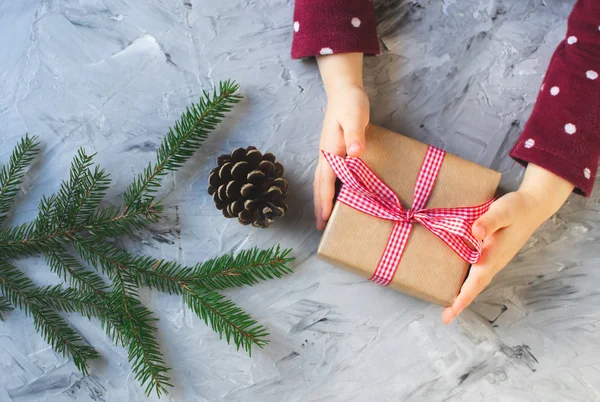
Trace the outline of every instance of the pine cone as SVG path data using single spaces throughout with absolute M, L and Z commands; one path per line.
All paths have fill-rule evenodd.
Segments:
M 228 154 L 222 155 L 217 158 L 217 167 L 210 171 L 208 193 L 212 195 L 216 206 L 226 218 L 238 218 L 239 222 L 245 225 L 251 224 L 256 227 L 266 228 L 271 224 L 274 218 L 283 216 L 288 209 L 285 199 L 289 186 L 287 181 L 282 177 L 284 170 L 283 166 L 278 162 L 273 154 L 269 153 L 263 154 L 254 147 L 238 148 Z

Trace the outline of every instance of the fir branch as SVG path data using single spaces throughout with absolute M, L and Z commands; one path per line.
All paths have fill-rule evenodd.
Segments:
M 31 280 L 24 274 L 11 265 L 6 261 L 0 261 L 0 290 L 5 297 L 14 305 L 29 314 L 29 300 L 23 296 L 36 287 Z
M 10 158 L 8 166 L 3 166 L 0 170 L 0 227 L 4 222 L 16 195 L 21 184 L 27 168 L 31 163 L 39 151 L 38 146 L 37 137 L 30 137 L 27 134 L 17 145 Z
M 43 197 L 39 207 L 38 216 L 34 222 L 0 232 L 0 252 L 8 258 L 17 258 L 23 255 L 31 255 L 51 250 L 56 240 L 67 240 L 71 236 L 91 233 L 103 239 L 131 233 L 135 230 L 156 221 L 162 209 L 155 203 L 151 203 L 130 213 L 123 213 L 116 207 L 99 208 L 110 183 L 109 177 L 104 170 L 97 167 L 92 172 L 93 155 L 87 155 L 84 149 L 79 149 L 77 156 L 73 160 L 70 171 L 70 179 L 62 183 L 58 192 L 50 197 Z
M 265 338 L 269 335 L 264 327 L 260 325 L 246 313 L 231 301 L 227 299 L 219 293 L 194 285 L 184 285 L 184 300 L 191 310 L 209 325 L 216 332 L 229 343 L 233 340 L 236 345 L 237 349 L 244 348 L 250 355 L 252 345 L 256 345 L 262 349 L 267 343 Z
M 63 182 L 56 196 L 52 198 L 52 203 L 48 211 L 51 215 L 43 218 L 51 223 L 51 227 L 56 231 L 63 229 L 73 229 L 69 221 L 76 216 L 78 199 L 82 198 L 87 194 L 84 179 L 89 172 L 89 168 L 93 165 L 93 158 L 95 155 L 87 155 L 84 149 L 80 148 L 72 163 L 70 171 L 70 179 Z
M 0 321 L 4 321 L 4 314 L 9 312 L 13 310 L 14 309 L 6 297 L 0 296 Z
M 131 260 L 132 273 L 141 284 L 174 294 L 183 294 L 185 303 L 217 333 L 229 343 L 233 341 L 238 349 L 243 348 L 250 354 L 252 345 L 256 345 L 262 348 L 267 342 L 265 338 L 268 334 L 265 329 L 231 301 L 214 291 L 215 287 L 220 289 L 231 286 L 250 285 L 267 278 L 279 277 L 291 271 L 287 265 L 292 259 L 288 258 L 289 250 L 282 251 L 277 247 L 267 250 L 252 249 L 240 253 L 236 256 L 229 255 L 213 260 L 194 268 L 185 267 L 173 262 L 156 261 L 149 257 L 142 257 Z
M 232 254 L 209 260 L 196 266 L 188 280 L 208 289 L 220 290 L 231 287 L 250 286 L 268 279 L 280 278 L 284 275 L 293 272 L 289 266 L 294 259 L 289 256 L 291 249 L 281 250 L 279 246 L 264 250 L 256 248 L 242 251 L 236 255 Z
M 83 291 L 92 293 L 98 296 L 103 296 L 107 287 L 102 278 L 95 273 L 86 269 L 59 244 L 55 244 L 52 250 L 45 253 L 46 260 L 52 270 L 60 277 L 66 281 L 69 281 L 70 285 L 76 289 Z
M 110 310 L 107 294 L 99 295 L 99 294 L 76 290 L 71 288 L 63 288 L 59 286 L 51 286 L 46 288 L 41 288 L 35 289 L 32 293 L 40 299 L 45 301 L 50 306 L 57 311 L 69 313 L 77 312 L 84 316 L 90 318 L 94 317 L 100 319 L 102 327 L 113 342 L 119 345 L 126 346 L 130 343 L 123 327 L 123 319 Z
M 30 238 L 37 238 L 42 237 L 42 234 L 50 234 L 55 232 L 54 227 L 53 219 L 56 215 L 54 213 L 55 202 L 57 195 L 55 193 L 49 197 L 43 196 L 38 208 L 38 214 L 36 218 L 32 223 L 23 225 L 18 229 L 19 231 L 13 234 L 13 241 L 20 241 L 20 244 L 25 244 L 28 242 L 34 242 L 36 241 Z M 4 240 L 8 243 L 11 239 L 8 237 Z M 3 236 L 0 232 L 0 240 Z
M 28 291 L 27 296 L 44 302 L 46 306 L 58 312 L 73 313 L 78 313 L 90 319 L 93 317 L 101 318 L 105 310 L 104 299 L 103 295 L 97 295 L 93 293 L 83 291 L 79 291 L 72 288 L 64 288 L 60 285 L 56 285 L 37 288 Z
M 136 286 L 147 286 L 151 288 L 156 288 L 162 291 L 172 294 L 183 294 L 182 285 L 192 272 L 191 268 L 184 267 L 175 262 L 167 262 L 149 257 L 133 257 L 128 253 L 109 243 L 102 243 L 93 238 L 84 239 L 75 237 L 72 244 L 89 264 L 106 274 L 111 274 L 118 270 L 126 273 Z M 161 272 L 164 267 L 170 267 L 171 275 L 166 275 Z
M 82 179 L 83 184 L 81 192 L 77 194 L 77 198 L 70 216 L 69 227 L 89 226 L 89 220 L 93 217 L 104 198 L 111 182 L 107 173 L 97 165 L 93 173 L 88 169 Z
M 162 206 L 156 203 L 152 203 L 138 210 L 125 213 L 121 212 L 119 208 L 115 207 L 109 207 L 100 209 L 93 215 L 89 219 L 82 231 L 78 231 L 77 234 L 87 234 L 94 235 L 97 239 L 102 240 L 130 234 L 150 224 L 158 221 L 159 215 L 162 211 Z
M 51 250 L 56 241 L 68 242 L 74 236 L 95 235 L 97 239 L 101 240 L 133 233 L 136 229 L 140 229 L 150 223 L 156 222 L 161 211 L 159 206 L 152 204 L 148 208 L 124 214 L 114 207 L 109 207 L 98 210 L 85 225 L 77 226 L 70 229 L 54 229 L 50 231 L 37 229 L 45 225 L 45 213 L 41 213 L 33 223 L 17 226 L 0 231 L 0 253 L 3 257 L 13 259 L 28 255 L 33 255 L 46 252 Z M 40 209 L 46 205 L 43 199 Z
M 131 258 L 130 267 L 133 268 L 132 273 L 137 283 L 141 286 L 146 286 L 150 288 L 155 288 L 165 293 L 183 295 L 183 287 L 189 280 L 193 271 L 191 267 L 186 267 L 174 261 L 169 261 L 159 260 L 149 257 L 139 257 Z
M 72 244 L 84 260 L 98 270 L 107 275 L 112 275 L 117 271 L 122 271 L 128 274 L 128 278 L 133 278 L 129 270 L 129 264 L 131 260 L 131 256 L 111 243 L 99 242 L 94 238 L 83 238 L 75 236 L 71 238 Z
M 76 312 L 90 319 L 93 317 L 99 319 L 102 327 L 113 342 L 118 345 L 129 346 L 130 342 L 129 335 L 126 331 L 123 324 L 123 318 L 110 309 L 108 298 L 106 294 L 102 296 L 101 295 L 77 291 L 71 288 L 63 288 L 58 286 L 37 289 L 32 292 L 41 300 L 45 300 L 54 310 L 68 313 L 72 313 Z
M 185 284 L 194 284 L 210 290 L 221 290 L 232 287 L 251 286 L 263 280 L 278 278 L 291 272 L 289 265 L 294 259 L 289 256 L 291 249 L 281 250 L 279 246 L 264 250 L 256 248 L 242 251 L 237 254 L 228 254 L 218 258 L 212 259 L 192 267 L 186 267 L 171 261 L 158 260 L 147 257 L 139 257 L 132 259 L 130 266 L 135 269 L 134 274 L 139 284 L 172 294 L 181 294 L 181 287 Z
M 183 294 L 186 302 L 195 313 L 229 342 L 234 341 L 238 349 L 243 348 L 250 354 L 253 343 L 262 348 L 266 343 L 266 330 L 233 303 L 212 290 L 210 286 L 222 288 L 255 283 L 268 278 L 278 277 L 291 271 L 287 265 L 292 259 L 288 257 L 290 250 L 281 250 L 277 247 L 267 250 L 253 249 L 239 253 L 237 256 L 231 255 L 212 260 L 196 268 L 187 268 L 173 262 L 165 262 L 146 257 L 134 257 L 112 245 L 99 245 L 91 239 L 77 239 L 74 244 L 88 262 L 104 272 L 122 272 L 136 286 L 146 285 L 173 294 Z M 126 296 L 128 290 L 123 289 L 122 293 Z
M 157 319 L 152 316 L 152 312 L 140 303 L 137 297 L 135 284 L 128 278 L 127 274 L 118 269 L 113 273 L 113 290 L 108 297 L 110 310 L 121 316 L 122 329 L 128 340 L 128 359 L 131 363 L 135 378 L 146 386 L 145 390 L 147 395 L 155 391 L 158 396 L 168 392 L 166 387 L 172 387 L 169 377 L 165 374 L 170 370 L 165 365 L 158 343 L 154 336 L 156 329 L 152 324 Z
M 157 319 L 152 317 L 152 312 L 143 306 L 137 298 L 137 283 L 131 275 L 128 264 L 131 260 L 130 255 L 107 243 L 99 244 L 91 239 L 73 238 L 73 244 L 87 262 L 103 272 L 110 274 L 113 282 L 113 288 L 108 297 L 111 311 L 121 317 L 122 330 L 126 335 L 129 352 L 129 358 L 137 380 L 146 385 L 146 391 L 148 395 L 154 390 L 159 395 L 167 392 L 166 387 L 171 385 L 168 377 L 164 374 L 169 370 L 165 365 L 158 344 L 154 336 L 155 328 L 151 323 Z
M 160 186 L 162 177 L 171 171 L 175 171 L 185 163 L 202 144 L 209 134 L 224 117 L 225 113 L 230 111 L 235 103 L 239 103 L 242 97 L 236 94 L 239 88 L 238 84 L 232 81 L 227 81 L 219 83 L 219 91 L 215 88 L 212 95 L 205 91 L 197 104 L 192 104 L 182 115 L 179 121 L 171 128 L 159 147 L 157 155 L 157 161 L 155 165 L 149 164 L 142 174 L 137 177 L 125 193 L 125 211 L 145 205 L 154 199 L 153 195 Z
M 35 328 L 58 353 L 71 356 L 75 365 L 82 373 L 87 374 L 87 361 L 98 358 L 99 354 L 90 345 L 83 345 L 84 341 L 59 315 L 46 304 L 47 300 L 41 299 L 36 296 L 36 288 L 32 281 L 20 271 L 6 263 L 0 263 L 0 289 L 5 297 L 15 306 L 22 310 L 28 315 L 33 316 Z

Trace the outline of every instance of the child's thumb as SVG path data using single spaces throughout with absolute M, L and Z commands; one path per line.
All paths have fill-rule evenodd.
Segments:
M 498 200 L 491 205 L 489 210 L 474 223 L 472 228 L 472 232 L 475 237 L 481 240 L 499 230 L 508 226 L 513 222 L 514 216 L 514 210 L 513 205 L 508 198 L 504 197 Z
M 365 129 L 368 122 L 353 121 L 351 122 L 342 122 L 341 124 L 344 135 L 345 142 L 347 155 L 351 157 L 360 157 L 363 153 L 365 149 Z

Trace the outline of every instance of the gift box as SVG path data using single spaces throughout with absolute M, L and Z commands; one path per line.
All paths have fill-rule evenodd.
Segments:
M 470 264 L 478 260 L 482 246 L 471 234 L 471 224 L 489 208 L 500 181 L 499 173 L 378 126 L 369 125 L 366 132 L 366 151 L 360 159 L 335 157 L 325 153 L 326 158 L 342 182 L 342 188 L 322 238 L 318 251 L 319 256 L 333 263 L 378 283 L 430 302 L 445 306 L 452 304 L 466 277 Z

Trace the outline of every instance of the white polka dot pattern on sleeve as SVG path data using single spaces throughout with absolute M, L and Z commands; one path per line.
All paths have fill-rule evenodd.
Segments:
M 360 27 L 361 23 L 361 20 L 359 18 L 353 17 L 351 21 L 352 26 L 356 28 Z
M 533 147 L 535 145 L 535 141 L 531 138 L 529 138 L 525 143 L 525 148 L 529 149 Z
M 575 36 L 569 36 L 567 40 L 567 43 L 570 45 L 572 45 L 578 42 L 578 38 Z
M 575 125 L 571 123 L 569 123 L 565 125 L 564 129 L 567 134 L 571 135 L 575 133 L 576 133 L 577 129 Z
M 297 21 L 296 20 L 293 24 L 293 28 L 295 32 L 299 32 L 300 27 L 300 23 Z
M 320 54 L 323 55 L 328 55 L 333 54 L 333 50 L 331 48 L 327 47 L 320 49 Z
M 560 92 L 560 88 L 557 86 L 555 86 L 551 88 L 550 92 L 552 96 L 555 96 L 559 94 Z
M 587 78 L 591 80 L 595 80 L 599 77 L 598 72 L 597 72 L 593 70 L 588 70 L 586 73 Z
M 591 170 L 589 168 L 585 168 L 584 171 L 584 175 L 586 179 L 590 179 L 591 177 Z

